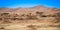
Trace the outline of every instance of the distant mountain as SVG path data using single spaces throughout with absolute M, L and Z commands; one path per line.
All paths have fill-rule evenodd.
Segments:
M 50 8 L 43 6 L 38 5 L 38 6 L 33 7 L 29 8 L 0 8 L 0 12 L 18 12 L 16 13 L 24 12 L 25 13 L 30 12 L 34 12 L 38 11 L 41 12 L 45 12 L 52 13 L 60 11 L 60 9 L 54 8 Z

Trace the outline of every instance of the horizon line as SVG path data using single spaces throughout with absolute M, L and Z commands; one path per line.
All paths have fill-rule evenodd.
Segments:
M 14 7 L 13 6 L 11 7 L 12 6 L 6 7 L 0 7 L 1 8 L 31 8 L 39 6 L 42 6 L 48 8 L 56 8 L 60 9 L 60 8 L 52 6 L 40 5 L 36 5 L 34 6 L 29 7 L 27 6 L 23 7 L 25 6 L 21 7 L 20 6 Z

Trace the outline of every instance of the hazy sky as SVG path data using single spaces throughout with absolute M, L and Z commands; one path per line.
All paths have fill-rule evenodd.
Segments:
M 0 0 L 0 7 L 8 7 L 12 8 L 19 7 L 31 7 L 39 5 L 43 5 L 49 7 L 53 7 L 60 8 L 60 0 Z

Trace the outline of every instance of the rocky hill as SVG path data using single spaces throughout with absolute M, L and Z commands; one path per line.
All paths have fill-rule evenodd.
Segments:
M 57 28 L 57 27 L 60 27 L 60 9 L 57 9 L 57 8 L 49 8 L 44 6 L 36 6 L 31 8 L 0 8 L 0 30 L 17 30 L 18 29 L 18 30 L 21 30 L 22 29 L 22 30 L 25 30 L 26 29 L 26 30 L 29 30 L 30 29 L 30 30 L 37 30 L 38 29 L 38 30 L 43 30 L 43 28 L 46 28 L 47 26 L 48 28 L 46 29 L 47 30 L 49 29 L 50 30 L 51 29 L 51 30 L 57 30 L 58 29 L 60 30 L 60 28 Z M 41 29 L 42 26 L 43 28 Z M 51 27 L 53 27 L 51 28 Z M 50 28 L 49 27 L 50 27 Z M 56 28 L 55 28 L 56 27 Z M 54 29 L 53 29 L 54 28 Z M 45 29 L 44 30 L 45 30 Z
M 10 19 L 14 19 L 14 18 L 18 20 L 19 19 L 20 20 L 20 19 L 29 20 L 28 18 L 29 18 L 33 20 L 33 19 L 37 19 L 38 20 L 39 19 L 40 20 L 40 19 L 44 19 L 45 20 L 46 18 L 49 19 L 50 18 L 50 19 L 53 19 L 59 16 L 58 15 L 60 15 L 60 9 L 57 9 L 57 8 L 49 8 L 44 6 L 36 6 L 31 8 L 0 8 L 0 16 L 1 16 L 0 18 L 3 18 L 4 17 L 5 18 L 9 17 Z M 45 19 L 44 18 L 45 17 Z M 42 17 L 43 17 L 43 18 Z M 49 21 L 50 21 L 50 20 Z

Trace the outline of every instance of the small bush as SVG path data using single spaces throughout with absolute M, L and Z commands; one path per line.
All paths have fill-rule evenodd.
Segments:
M 1 18 L 0 18 L 1 21 L 3 19 Z
M 30 25 L 26 27 L 30 28 L 30 30 L 37 30 L 34 25 Z
M 45 15 L 41 15 L 41 17 L 48 17 Z
M 37 10 L 36 14 L 43 14 L 43 12 L 38 12 Z
M 2 27 L 0 29 L 4 29 L 6 28 Z

